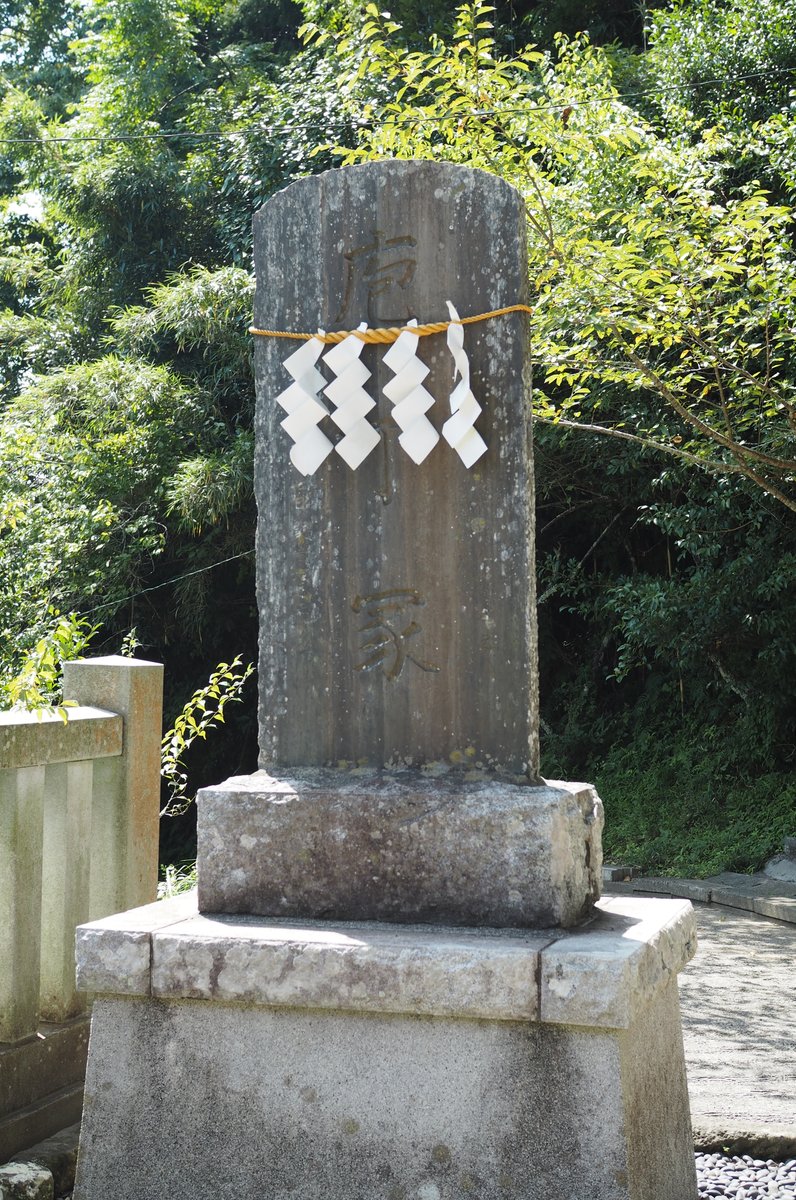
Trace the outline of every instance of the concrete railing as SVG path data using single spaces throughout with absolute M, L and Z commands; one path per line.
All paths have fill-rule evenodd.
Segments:
M 13 1099 L 5 1093 L 13 1049 L 43 1038 L 39 1026 L 69 1023 L 86 1011 L 86 999 L 75 988 L 74 933 L 77 924 L 153 901 L 157 886 L 160 742 L 161 738 L 163 669 L 159 664 L 113 656 L 66 663 L 64 677 L 67 721 L 56 713 L 0 713 L 0 1155 L 4 1122 L 10 1121 Z M 34 1099 L 29 1089 L 18 1097 L 28 1108 Z M 42 1079 L 38 1092 L 47 1094 L 47 1079 Z

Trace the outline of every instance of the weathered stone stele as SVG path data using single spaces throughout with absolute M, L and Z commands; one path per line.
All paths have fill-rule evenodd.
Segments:
M 538 768 L 536 631 L 533 550 L 533 483 L 527 324 L 523 313 L 514 313 L 465 327 L 473 391 L 484 410 L 475 423 L 489 449 L 469 471 L 443 437 L 420 466 L 400 446 L 391 404 L 381 390 L 394 376 L 383 361 L 387 346 L 366 346 L 361 359 L 373 375 L 364 387 L 379 404 L 366 419 L 379 430 L 380 443 L 355 471 L 335 452 L 306 478 L 288 460 L 292 441 L 280 424 L 286 415 L 275 398 L 291 381 L 282 361 L 302 343 L 257 337 L 256 495 L 259 510 L 257 576 L 260 623 L 260 767 L 328 765 L 408 766 L 443 760 L 536 778 Z M 522 199 L 510 185 L 482 171 L 426 161 L 369 163 L 302 180 L 274 196 L 255 217 L 256 327 L 304 332 L 398 325 L 446 320 L 449 300 L 463 317 L 527 301 Z M 442 334 L 421 338 L 417 354 L 432 369 L 423 384 L 437 401 L 427 415 L 438 431 L 449 415 L 454 364 Z M 320 427 L 333 442 L 342 436 L 329 418 Z
M 587 916 L 600 891 L 602 807 L 592 788 L 575 805 L 566 789 L 544 788 L 538 779 L 537 644 L 534 572 L 533 485 L 528 334 L 525 314 L 512 312 L 464 326 L 471 386 L 482 409 L 474 425 L 488 448 L 469 468 L 443 436 L 419 464 L 406 452 L 393 413 L 394 345 L 366 345 L 359 358 L 370 375 L 364 384 L 376 405 L 365 416 L 379 443 L 354 471 L 330 446 L 342 436 L 329 416 L 319 422 L 331 453 L 306 477 L 290 460 L 294 440 L 278 398 L 294 377 L 282 364 L 307 342 L 258 335 L 255 485 L 258 506 L 257 577 L 260 618 L 260 773 L 200 792 L 198 807 L 199 906 L 205 912 L 533 927 L 574 925 Z M 448 301 L 463 318 L 522 304 L 527 298 L 524 212 L 520 193 L 493 175 L 447 163 L 387 161 L 346 168 L 300 181 L 274 196 L 255 217 L 256 329 L 309 332 L 436 322 L 448 318 Z M 428 418 L 438 432 L 450 416 L 456 367 L 444 332 L 420 338 L 415 355 L 427 366 Z M 323 383 L 318 374 L 304 392 L 317 395 Z
M 228 1200 L 257 1195 L 279 1200 L 694 1200 L 696 1189 L 675 976 L 695 948 L 691 907 L 679 902 L 599 902 L 602 808 L 592 787 L 538 781 L 530 420 L 525 319 L 515 313 L 466 327 L 473 391 L 484 408 L 475 425 L 489 449 L 469 470 L 443 439 L 418 466 L 404 452 L 381 388 L 393 378 L 378 346 L 363 350 L 380 442 L 355 471 L 334 450 L 305 478 L 292 463 L 278 395 L 291 381 L 282 364 L 297 343 L 258 338 L 257 460 L 261 771 L 202 791 L 198 798 L 198 911 L 188 896 L 78 930 L 80 986 L 97 993 L 75 1200 Z M 348 168 L 294 184 L 269 202 L 254 221 L 258 328 L 309 331 L 444 320 L 449 299 L 464 317 L 525 299 L 524 231 L 520 196 L 497 178 L 450 164 L 391 162 Z M 420 340 L 436 431 L 448 416 L 453 370 L 444 335 Z M 315 410 L 329 439 L 339 439 L 330 420 Z

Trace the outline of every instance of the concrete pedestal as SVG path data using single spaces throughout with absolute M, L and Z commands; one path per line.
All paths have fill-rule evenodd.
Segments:
M 675 975 L 695 950 L 695 928 L 689 903 L 621 898 L 600 902 L 593 920 L 575 933 L 331 922 L 306 922 L 198 915 L 192 896 L 87 925 L 78 930 L 79 986 L 101 993 L 94 1007 L 76 1200 L 239 1200 L 541 1200 L 694 1200 L 696 1187 Z

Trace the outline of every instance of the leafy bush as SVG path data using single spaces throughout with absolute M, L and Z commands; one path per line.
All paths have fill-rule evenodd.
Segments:
M 606 808 L 604 847 L 606 859 L 641 867 L 647 873 L 701 878 L 724 871 L 755 871 L 781 849 L 783 837 L 796 830 L 796 787 L 792 770 L 756 773 L 738 764 L 728 771 L 714 758 L 716 739 L 710 731 L 699 730 L 662 744 L 660 738 L 641 733 L 630 746 L 616 749 L 595 765 L 594 781 Z
M 22 655 L 20 661 L 0 663 L 0 710 L 15 709 L 31 711 L 56 707 L 64 711 L 62 689 L 62 670 L 64 662 L 81 657 L 97 630 L 74 614 L 56 617 L 51 611 L 49 628 L 33 647 Z

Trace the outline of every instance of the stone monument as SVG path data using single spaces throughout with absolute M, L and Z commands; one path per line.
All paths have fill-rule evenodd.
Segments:
M 80 927 L 78 949 L 80 986 L 96 992 L 76 1200 L 261 1197 L 279 1200 L 694 1200 L 696 1187 L 675 976 L 696 945 L 690 905 L 679 901 L 599 900 L 602 811 L 593 788 L 539 780 L 531 442 L 523 207 L 518 193 L 494 176 L 445 163 L 390 162 L 353 167 L 300 181 L 273 197 L 255 218 L 257 393 L 258 598 L 260 609 L 260 771 L 199 793 L 199 899 L 180 898 Z

